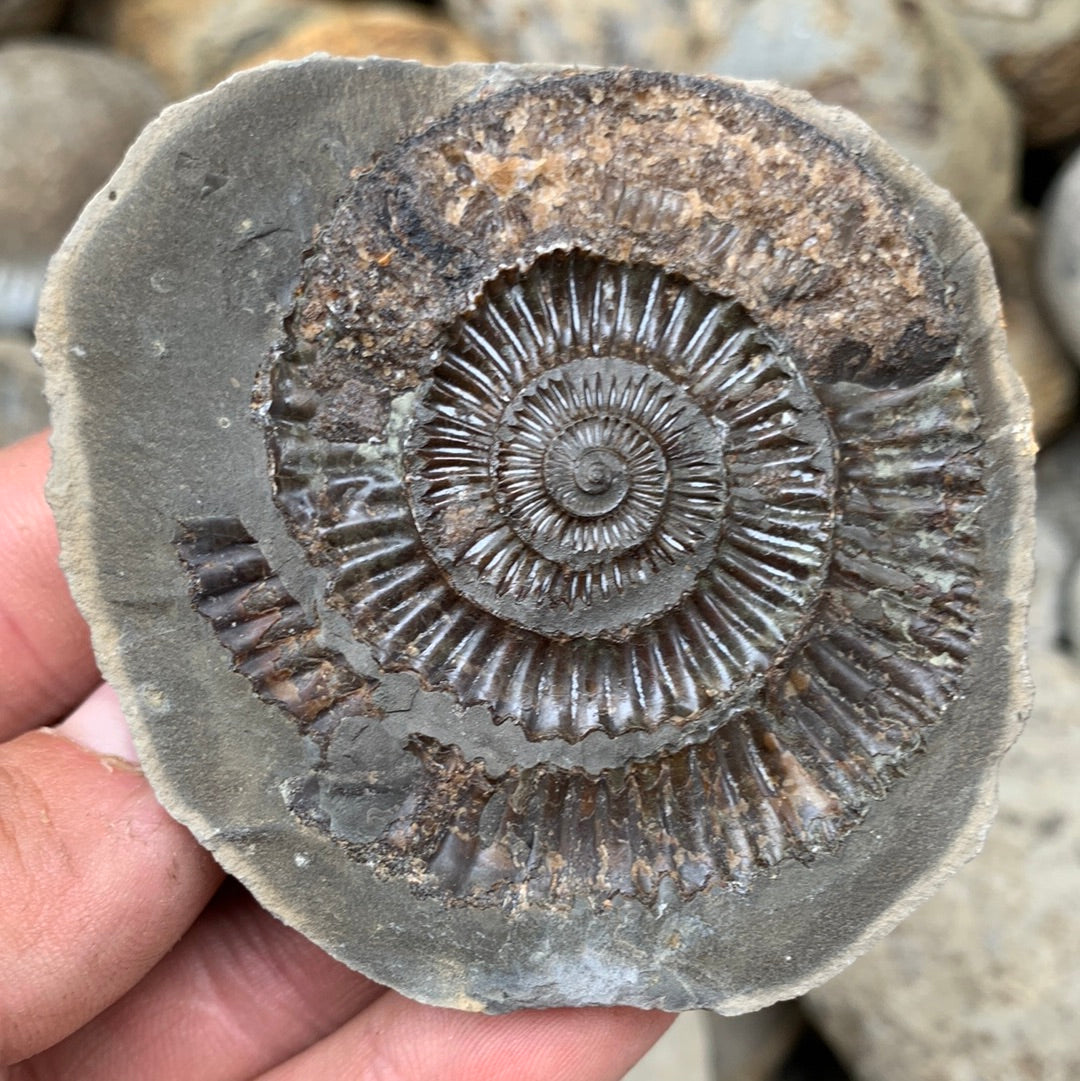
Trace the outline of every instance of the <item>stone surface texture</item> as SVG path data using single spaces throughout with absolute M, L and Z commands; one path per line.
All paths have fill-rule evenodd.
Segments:
M 1080 1044 L 1075 1023 L 1080 1011 L 1080 807 L 1076 798 L 1076 778 L 1080 769 L 1080 729 L 1075 721 L 1080 692 L 1080 654 L 1060 649 L 1063 614 L 1068 612 L 1072 642 L 1080 641 L 1080 627 L 1075 624 L 1080 527 L 1080 432 L 1050 448 L 1040 462 L 1036 592 L 1031 614 L 1030 659 L 1036 706 L 1026 729 L 1001 769 L 999 814 L 980 856 L 951 880 L 942 891 L 845 972 L 807 996 L 807 1006 L 832 1045 L 859 1081 L 1072 1081 L 1080 1075 Z
M 1035 215 L 1018 211 L 1006 219 L 989 239 L 998 284 L 1001 291 L 1009 355 L 1031 399 L 1036 441 L 1043 447 L 1065 429 L 1075 415 L 1080 376 L 1039 305 L 1035 265 L 1038 227 Z
M 608 1002 L 742 1013 L 803 992 L 862 952 L 976 851 L 991 814 L 997 761 L 1016 736 L 1028 703 L 1022 656 L 1031 523 L 1030 417 L 1004 347 L 988 252 L 952 202 L 854 117 L 773 85 L 645 73 L 321 60 L 259 68 L 164 112 L 83 216 L 54 262 L 38 332 L 54 414 L 54 500 L 67 571 L 160 798 L 266 906 L 356 969 L 422 1000 L 477 1010 Z
M 1037 272 L 1041 299 L 1055 328 L 1073 360 L 1080 365 L 1080 151 L 1076 151 L 1058 174 L 1043 204 L 1037 259 Z
M 854 110 L 896 149 L 954 195 L 979 227 L 990 231 L 1014 196 L 1019 148 L 1014 111 L 1004 91 L 971 46 L 961 36 L 950 14 L 934 0 L 817 0 L 793 5 L 787 0 L 737 0 L 731 3 L 684 3 L 668 0 L 643 6 L 616 0 L 584 5 L 570 0 L 510 0 L 496 4 L 480 0 L 450 0 L 449 7 L 461 23 L 502 58 L 526 61 L 626 64 L 663 70 L 706 72 L 746 79 L 771 79 L 807 90 L 822 101 Z
M 34 358 L 29 337 L 10 335 L 0 335 L 0 446 L 8 445 L 44 427 L 48 421 L 48 409 L 44 394 L 44 380 L 42 371 Z
M 1080 6 L 1073 0 L 1004 0 L 999 4 L 986 0 L 950 0 L 964 35 L 994 66 L 1019 103 L 1028 140 L 1036 144 L 1047 144 L 1067 139 L 1080 132 L 1080 84 L 1076 75 L 1080 69 Z
M 0 174 L 0 327 L 28 327 L 33 324 L 38 293 L 47 262 L 89 197 L 104 183 L 144 124 L 159 110 L 165 99 L 152 77 L 141 66 L 88 45 L 41 40 L 0 43 Z

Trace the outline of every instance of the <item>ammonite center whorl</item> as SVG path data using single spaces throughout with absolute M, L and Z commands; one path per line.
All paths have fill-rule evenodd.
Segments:
M 337 569 L 332 593 L 385 668 L 414 671 L 426 685 L 451 691 L 460 704 L 488 706 L 493 722 L 514 721 L 533 739 L 578 740 L 597 729 L 612 737 L 631 730 L 656 732 L 672 743 L 691 718 L 722 724 L 736 702 L 759 692 L 766 667 L 804 623 L 824 572 L 832 530 L 833 441 L 826 422 L 794 365 L 771 344 L 737 302 L 705 293 L 684 279 L 651 267 L 630 267 L 576 251 L 544 254 L 526 269 L 498 274 L 454 325 L 424 388 L 417 394 L 397 480 L 388 475 L 386 462 L 344 466 L 351 485 L 337 484 L 332 528 L 320 534 Z M 747 470 L 768 465 L 767 490 L 747 491 Z
M 1001 345 L 991 273 L 979 240 L 951 203 L 855 122 L 780 88 L 651 73 L 402 65 L 321 59 L 244 75 L 168 113 L 95 204 L 55 268 L 39 339 L 53 372 L 61 525 L 77 595 L 95 625 L 103 672 L 125 698 L 148 772 L 164 800 L 271 909 L 372 978 L 428 1001 L 487 1009 L 605 1002 L 739 1011 L 799 993 L 888 926 L 974 848 L 989 813 L 993 772 L 1025 706 L 1020 653 L 1028 493 L 1022 411 Z

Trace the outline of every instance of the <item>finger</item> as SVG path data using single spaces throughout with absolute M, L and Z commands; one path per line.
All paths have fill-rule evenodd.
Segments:
M 230 882 L 173 951 L 127 995 L 90 1024 L 33 1060 L 33 1078 L 77 1078 L 81 1081 L 191 1081 L 246 1081 L 326 1036 L 384 992 L 384 988 L 345 967 L 261 909 L 250 896 Z
M 141 772 L 120 759 L 102 757 L 49 730 L 27 733 L 0 747 L 0 1001 L 0 1065 L 25 1059 L 80 1027 L 134 985 L 180 937 L 208 901 L 222 875 L 189 833 L 160 808 Z M 124 724 L 112 692 L 102 687 L 79 708 L 98 715 L 87 720 L 98 730 Z
M 495 1017 L 417 1004 L 389 991 L 350 1023 L 281 1066 L 261 1076 L 260 1081 L 307 1081 L 328 1076 L 385 1081 L 478 1081 L 618 1081 L 674 1020 L 674 1016 L 656 1011 L 603 1007 L 526 1011 Z
M 88 631 L 73 602 L 58 563 L 58 543 L 52 516 L 43 496 L 43 487 L 50 460 L 46 432 L 0 450 L 0 582 L 0 659 L 0 741 L 62 717 L 88 694 L 99 680 L 90 647 Z
M 134 766 L 138 766 L 138 757 L 129 728 L 121 713 L 115 693 L 107 685 L 99 684 L 98 688 L 90 695 L 82 707 L 77 709 L 54 728 L 54 732 L 83 747 L 103 756 L 120 759 Z

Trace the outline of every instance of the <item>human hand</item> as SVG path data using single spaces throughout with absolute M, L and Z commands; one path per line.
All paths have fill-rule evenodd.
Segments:
M 0 452 L 0 767 L 0 1081 L 207 1081 L 337 1079 L 472 1081 L 612 1081 L 622 1076 L 664 1030 L 672 1016 L 626 1008 L 554 1009 L 493 1017 L 419 1005 L 347 969 L 264 911 L 234 882 L 226 882 L 210 856 L 161 808 L 140 771 L 115 697 L 97 674 L 85 625 L 75 608 L 58 566 L 55 530 L 41 491 L 50 456 L 44 434 Z

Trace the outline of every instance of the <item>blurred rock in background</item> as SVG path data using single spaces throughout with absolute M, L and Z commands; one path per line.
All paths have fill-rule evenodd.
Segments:
M 30 336 L 0 333 L 0 447 L 6 446 L 44 427 L 48 420 L 48 409 L 43 393 L 43 375 L 33 356 Z
M 710 1065 L 709 1081 L 772 1081 L 805 1030 L 805 1021 L 798 1007 L 793 1002 L 782 1002 L 753 1013 L 732 1017 L 711 1017 L 708 1026 L 708 1058 Z
M 707 1070 L 707 1037 L 709 1018 L 703 1011 L 693 1011 L 678 1016 L 672 1025 L 647 1054 L 625 1076 L 624 1081 L 666 1081 L 677 1078 L 681 1081 L 717 1081 Z
M 1052 331 L 1038 303 L 1035 264 L 1037 221 L 1033 212 L 1017 210 L 1004 217 L 989 240 L 1004 312 L 1009 355 L 1031 398 L 1036 442 L 1044 447 L 1064 430 L 1076 412 L 1080 371 L 1070 360 L 1058 339 Z
M 52 28 L 58 21 L 64 6 L 64 0 L 0 0 L 0 38 L 11 35 L 23 35 L 36 33 Z
M 681 1015 L 656 1045 L 626 1076 L 625 1081 L 777 1081 L 778 1072 L 807 1026 L 802 1014 L 794 1003 L 786 1002 L 737 1017 L 723 1017 L 703 1011 L 694 1011 Z
M 260 48 L 266 40 L 276 37 L 307 16 L 307 6 L 300 0 L 74 0 L 67 20 L 70 29 L 151 67 L 172 98 L 183 98 L 204 88 L 229 71 L 243 51 Z
M 91 195 L 105 182 L 145 123 L 156 114 L 166 100 L 153 78 L 142 66 L 89 44 L 41 38 L 34 40 L 11 39 L 0 44 L 0 217 L 0 328 L 30 328 L 35 320 L 37 299 L 47 262 Z
M 448 10 L 459 25 L 469 30 L 501 60 L 628 66 L 679 71 L 706 72 L 716 55 L 727 50 L 732 32 L 747 5 L 746 0 L 659 0 L 642 5 L 630 0 L 447 0 Z
M 464 61 L 486 61 L 491 59 L 489 52 L 473 39 L 454 27 L 449 21 L 422 8 L 407 5 L 356 4 L 322 5 L 323 11 L 300 24 L 261 51 L 245 58 L 240 67 L 248 68 L 268 61 L 298 59 L 316 52 L 358 56 L 377 55 L 390 58 L 411 59 L 434 65 L 441 65 Z
M 1044 301 L 1056 329 L 1074 361 L 1080 364 L 1080 149 L 1072 155 L 1058 175 L 1044 203 L 1038 259 L 1038 275 Z M 1080 70 L 1077 71 L 1076 95 L 1080 100 Z
M 235 71 L 271 60 L 290 60 L 321 51 L 339 55 L 376 55 L 441 64 L 490 58 L 486 50 L 441 15 L 419 5 L 306 0 L 76 0 L 70 19 L 71 27 L 151 66 L 174 97 L 182 97 L 208 88 Z
M 1034 145 L 1044 145 L 1080 134 L 1080 2 L 1076 0 L 949 0 L 959 19 L 961 31 L 982 55 L 992 63 L 1018 102 L 1029 142 Z
M 1031 614 L 1030 661 L 1036 692 L 1034 712 L 1024 733 L 1002 763 L 999 812 L 982 853 L 885 939 L 836 978 L 807 995 L 807 1008 L 857 1081 L 1074 1081 L 1080 1077 L 1080 1042 L 1075 1021 L 1080 1014 L 1080 807 L 1076 795 L 1080 770 L 1080 727 L 1075 719 L 1080 696 L 1080 626 L 1076 625 L 1077 558 L 1080 553 L 1080 430 L 1075 429 L 1040 458 L 1036 593 Z

